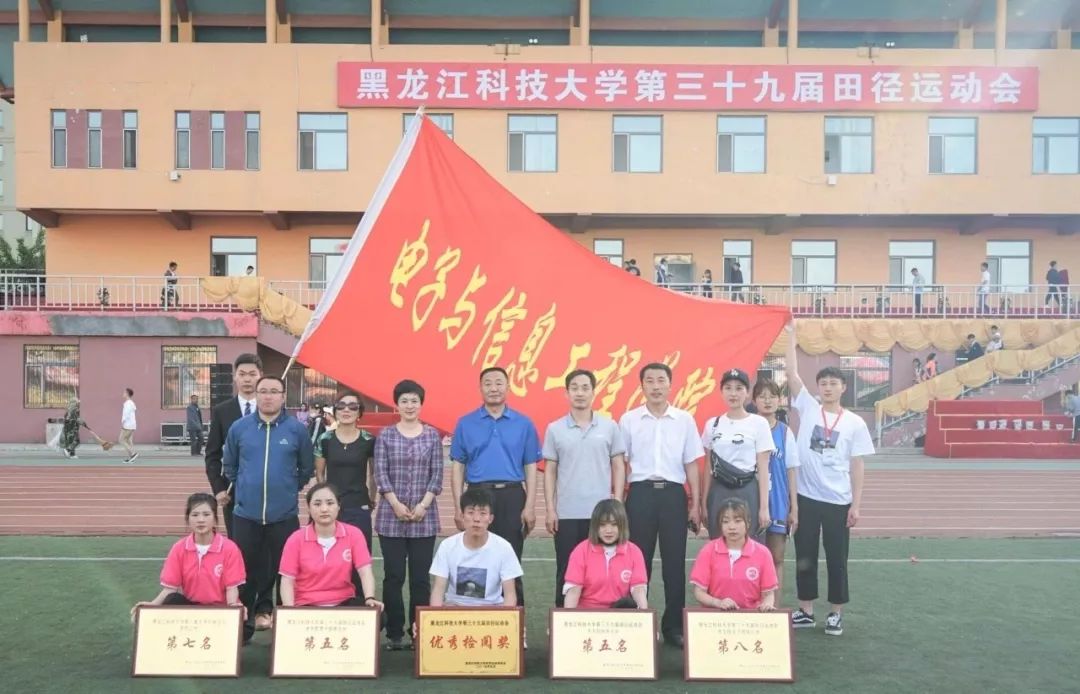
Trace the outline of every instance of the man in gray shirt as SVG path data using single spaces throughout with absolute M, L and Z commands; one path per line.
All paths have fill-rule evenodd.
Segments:
M 591 515 L 596 504 L 607 498 L 623 499 L 625 484 L 625 447 L 619 427 L 613 420 L 592 410 L 596 381 L 595 374 L 586 370 L 570 371 L 565 380 L 567 395 L 571 408 L 569 414 L 547 425 L 543 448 L 543 457 L 545 461 L 544 486 L 547 514 L 546 526 L 554 538 L 556 557 L 556 607 L 564 607 L 563 585 L 570 554 L 577 545 L 588 538 Z

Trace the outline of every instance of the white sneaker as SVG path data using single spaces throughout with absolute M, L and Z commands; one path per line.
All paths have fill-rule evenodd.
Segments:
M 835 636 L 842 635 L 843 631 L 842 620 L 842 614 L 833 612 L 828 615 L 825 624 L 825 634 Z
M 129 463 L 133 463 L 139 456 L 139 452 L 134 452 L 125 462 Z

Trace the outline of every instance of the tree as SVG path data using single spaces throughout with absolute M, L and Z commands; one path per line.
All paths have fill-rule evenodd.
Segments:
M 22 239 L 17 239 L 14 247 L 4 238 L 0 236 L 0 270 L 19 271 L 39 271 L 45 268 L 45 246 L 44 229 L 38 231 L 33 244 L 28 244 Z

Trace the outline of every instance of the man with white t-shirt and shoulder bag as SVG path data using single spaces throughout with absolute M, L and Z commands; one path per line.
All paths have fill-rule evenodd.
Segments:
M 794 628 L 814 628 L 813 602 L 818 596 L 818 578 L 817 573 L 819 536 L 824 547 L 828 578 L 828 599 L 832 607 L 825 623 L 825 634 L 836 636 L 843 634 L 842 611 L 849 598 L 847 570 L 850 532 L 859 519 L 864 477 L 864 456 L 874 454 L 875 450 L 865 420 L 841 407 L 841 398 L 847 386 L 843 372 L 834 367 L 827 367 L 818 372 L 816 379 L 820 403 L 809 392 L 798 374 L 794 323 L 786 327 L 787 341 L 786 370 L 792 407 L 799 413 L 797 445 L 801 466 L 798 478 L 798 525 L 794 537 L 796 556 L 796 580 L 799 608 L 791 615 Z
M 752 537 L 768 528 L 771 523 L 768 506 L 770 483 L 769 473 L 770 455 L 776 448 L 768 422 L 760 415 L 748 413 L 745 408 L 750 392 L 750 378 L 745 371 L 735 368 L 724 372 L 720 384 L 722 395 L 728 407 L 727 413 L 707 420 L 702 433 L 702 443 L 709 456 L 709 470 L 711 475 L 703 511 L 711 539 L 720 538 L 721 530 L 718 515 L 721 504 L 728 498 L 735 497 L 744 500 L 750 513 L 750 523 L 746 533 Z

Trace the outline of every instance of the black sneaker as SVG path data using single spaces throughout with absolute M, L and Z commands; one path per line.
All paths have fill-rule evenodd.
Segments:
M 815 619 L 813 614 L 805 612 L 801 608 L 794 611 L 791 616 L 793 628 L 815 628 Z
M 825 634 L 835 636 L 842 635 L 843 631 L 842 620 L 842 614 L 833 612 L 828 614 L 825 625 Z

